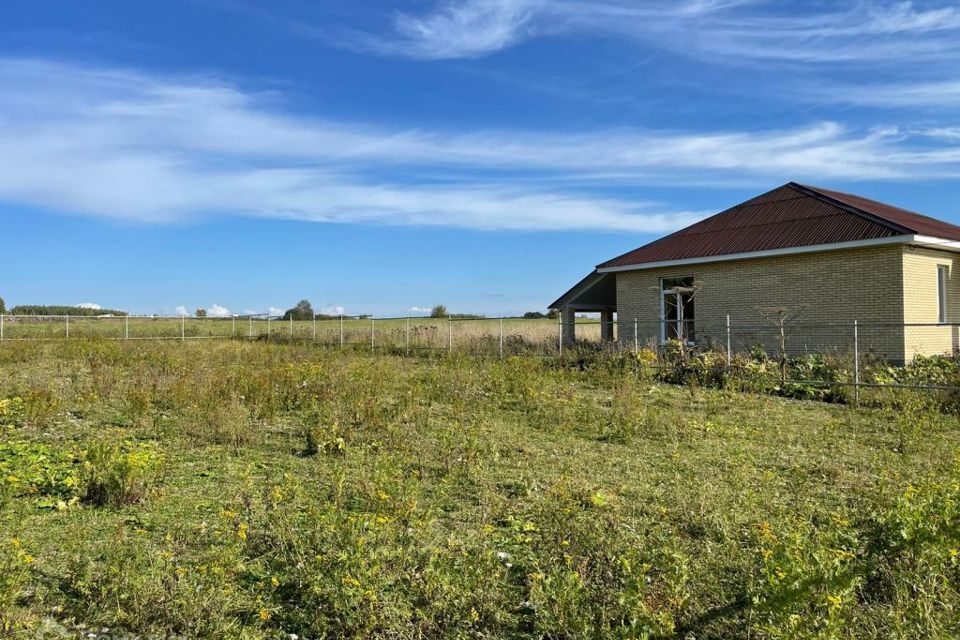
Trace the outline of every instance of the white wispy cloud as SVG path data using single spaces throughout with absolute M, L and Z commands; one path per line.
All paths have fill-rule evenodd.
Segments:
M 207 310 L 208 316 L 215 317 L 228 317 L 232 314 L 229 309 L 223 306 L 213 303 Z
M 627 129 L 586 131 L 448 130 L 391 129 L 381 126 L 291 115 L 277 106 L 279 96 L 264 97 L 207 77 L 170 78 L 131 71 L 9 59 L 0 63 L 0 200 L 71 213 L 147 223 L 189 220 L 208 215 L 238 215 L 349 223 L 456 226 L 480 229 L 600 229 L 655 233 L 679 228 L 706 213 L 665 206 L 624 193 L 640 185 L 669 183 L 698 184 L 747 177 L 764 184 L 784 179 L 919 179 L 958 175 L 960 166 L 956 148 L 930 144 L 930 137 L 898 128 L 851 129 L 837 122 L 815 122 L 795 128 L 767 131 L 680 132 Z
M 175 310 L 175 315 L 180 316 L 187 316 L 191 315 L 191 314 L 184 305 L 178 305 Z
M 330 305 L 320 308 L 320 314 L 331 316 L 336 316 L 345 314 L 345 308 L 340 305 Z
M 953 142 L 960 142 L 960 126 L 955 127 L 938 127 L 923 129 L 918 132 L 921 134 L 933 138 Z
M 99 310 L 103 308 L 101 305 L 95 303 L 89 302 L 83 302 L 85 303 L 80 303 L 76 305 L 79 309 L 80 308 L 95 310 Z
M 835 83 L 801 84 L 794 87 L 792 91 L 793 95 L 812 102 L 890 108 L 908 108 L 917 107 L 955 110 L 960 104 L 960 80 L 943 80 L 930 82 L 902 81 L 879 83 Z
M 819 62 L 860 61 L 915 62 L 919 59 L 957 58 L 956 33 L 960 28 L 960 10 L 952 6 L 926 7 L 926 3 L 875 0 L 831 8 L 829 4 L 793 5 L 786 14 L 771 10 L 771 4 L 754 0 L 687 0 L 683 2 L 656 0 L 641 2 L 630 0 L 443 0 L 424 14 L 401 13 L 395 20 L 392 34 L 356 34 L 345 40 L 351 46 L 377 53 L 425 59 L 467 58 L 496 52 L 535 37 L 569 33 L 605 34 L 647 41 L 685 54 L 740 59 Z
M 401 13 L 396 16 L 394 26 L 397 36 L 392 39 L 380 39 L 368 36 L 360 40 L 359 45 L 381 53 L 432 59 L 480 56 L 504 49 L 532 35 L 531 20 L 547 5 L 547 0 L 486 0 L 482 2 L 445 0 L 431 15 L 419 16 Z

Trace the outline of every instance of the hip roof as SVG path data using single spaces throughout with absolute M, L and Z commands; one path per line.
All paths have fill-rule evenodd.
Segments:
M 790 182 L 662 238 L 598 265 L 598 269 L 633 266 L 648 263 L 699 258 L 888 238 L 905 235 L 925 235 L 952 241 L 960 241 L 960 227 L 917 213 L 855 195 Z

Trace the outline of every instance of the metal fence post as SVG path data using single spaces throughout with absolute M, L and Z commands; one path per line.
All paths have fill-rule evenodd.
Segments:
M 253 319 L 252 314 L 249 318 L 248 338 L 253 338 Z
M 317 334 L 317 320 L 315 312 L 313 315 L 312 324 L 312 339 L 315 343 L 316 340 Z
M 639 352 L 639 343 L 638 324 L 638 320 L 636 317 L 634 320 L 634 352 L 637 353 Z
M 235 337 L 236 335 L 236 316 L 234 315 L 232 316 L 231 317 L 231 337 Z
M 504 325 L 503 316 L 499 320 L 499 355 L 502 359 L 504 355 Z
M 371 337 L 371 352 L 375 352 L 375 318 L 371 315 L 370 335 Z
M 340 314 L 339 331 L 339 342 L 341 349 L 344 345 L 344 319 L 343 314 Z
M 563 352 L 563 315 L 562 312 L 560 318 L 558 321 L 558 353 L 562 358 Z M 575 323 L 576 319 L 574 314 L 573 322 Z
M 409 356 L 410 350 L 410 319 L 408 316 L 406 319 L 406 324 L 405 345 L 406 355 Z
M 289 335 L 291 340 L 293 339 L 294 335 L 294 318 L 292 312 L 290 316 L 289 331 Z
M 726 316 L 726 327 L 727 349 L 727 368 L 731 367 L 732 363 L 731 336 L 731 332 L 730 317 L 728 313 Z
M 68 313 L 65 317 L 65 336 L 68 340 L 70 336 L 69 314 Z
M 267 315 L 267 337 L 269 341 L 271 338 L 271 319 L 269 313 Z
M 185 339 L 185 320 L 186 316 L 185 315 L 181 315 L 181 340 L 184 341 Z
M 124 338 L 125 340 L 129 340 L 129 316 L 125 316 L 125 327 Z
M 859 368 L 859 352 L 858 329 L 858 321 L 854 320 L 853 326 L 854 338 L 854 402 L 855 406 L 859 406 L 859 385 L 860 381 Z
M 453 324 L 451 319 L 448 317 L 448 352 L 452 354 L 453 344 L 453 332 L 452 328 Z
M 0 340 L 4 340 L 4 315 L 0 313 Z

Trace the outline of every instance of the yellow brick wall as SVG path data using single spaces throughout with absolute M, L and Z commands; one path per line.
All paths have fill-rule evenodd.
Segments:
M 705 343 L 711 340 L 726 344 L 725 316 L 730 315 L 733 347 L 743 349 L 760 342 L 771 351 L 777 347 L 777 330 L 753 308 L 758 305 L 795 307 L 809 305 L 789 331 L 788 349 L 793 353 L 834 349 L 847 350 L 852 347 L 852 322 L 902 324 L 904 312 L 902 282 L 904 261 L 902 245 L 865 248 L 624 272 L 617 273 L 618 335 L 628 346 L 634 342 L 634 318 L 638 325 L 637 340 L 641 344 L 657 340 L 660 333 L 660 278 L 692 277 L 704 284 L 695 299 L 697 342 Z M 875 352 L 894 360 L 904 359 L 903 331 L 898 327 L 861 329 L 861 350 Z
M 906 354 L 907 360 L 918 354 L 929 355 L 953 352 L 958 346 L 958 328 L 949 326 L 908 326 L 913 325 L 935 325 L 939 319 L 937 266 L 943 265 L 948 267 L 947 294 L 947 322 L 960 323 L 960 257 L 953 253 L 909 246 L 903 248 L 904 310 Z

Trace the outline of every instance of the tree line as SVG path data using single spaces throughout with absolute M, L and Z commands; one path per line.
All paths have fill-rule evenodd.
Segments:
M 8 313 L 12 315 L 23 315 L 78 316 L 100 316 L 104 315 L 121 316 L 125 316 L 129 314 L 125 311 L 112 309 L 95 309 L 84 307 L 61 305 L 15 305 L 8 312 L 1 297 L 0 300 L 0 313 Z

